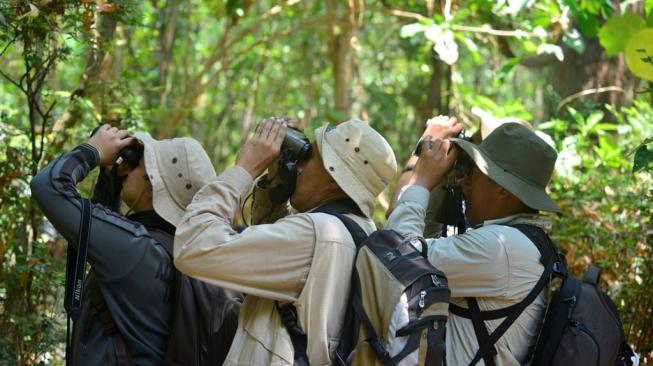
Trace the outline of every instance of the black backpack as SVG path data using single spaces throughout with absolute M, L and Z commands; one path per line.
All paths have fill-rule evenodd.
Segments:
M 239 312 L 244 296 L 239 293 L 208 284 L 199 280 L 191 278 L 175 270 L 173 290 L 173 304 L 170 322 L 170 332 L 162 365 L 181 366 L 221 365 L 225 359 L 237 329 Z M 71 365 L 70 320 L 79 314 L 81 307 L 81 290 L 85 277 L 84 269 L 91 223 L 91 206 L 89 200 L 82 199 L 82 217 L 77 249 L 69 245 L 67 262 L 65 306 L 68 314 L 68 324 L 66 344 L 66 364 Z M 131 365 L 131 358 L 127 347 L 114 322 L 100 291 L 93 306 L 95 313 L 112 339 L 118 364 L 122 366 Z M 172 259 L 172 252 L 174 235 L 166 225 L 159 227 L 155 225 L 148 228 L 149 234 L 163 246 Z
M 313 211 L 331 214 L 340 219 L 353 237 L 356 247 L 355 265 L 352 272 L 350 296 L 342 329 L 342 336 L 333 361 L 333 365 L 372 365 L 376 364 L 395 365 L 415 351 L 419 349 L 420 363 L 426 365 L 442 365 L 444 360 L 444 339 L 450 293 L 444 273 L 433 267 L 426 258 L 426 244 L 421 237 L 405 237 L 392 230 L 379 230 L 369 236 L 351 219 L 342 213 L 356 212 L 357 207 L 339 202 L 321 207 Z M 306 336 L 297 324 L 297 316 L 294 306 L 289 304 L 277 304 L 282 320 L 289 332 L 294 347 L 295 365 L 308 365 L 306 350 Z M 409 323 L 396 331 L 396 337 L 408 337 L 405 347 L 392 357 L 386 348 L 390 319 L 403 293 L 407 296 Z M 414 245 L 415 241 L 422 243 L 422 252 L 418 251 Z
M 531 225 L 520 224 L 511 226 L 519 230 L 533 242 L 541 253 L 541 262 L 545 268 L 540 278 L 535 286 L 523 301 L 507 308 L 490 311 L 480 311 L 475 298 L 467 298 L 468 310 L 451 304 L 451 312 L 455 314 L 472 320 L 479 345 L 479 349 L 470 365 L 474 365 L 483 358 L 486 366 L 494 366 L 495 344 L 522 312 L 542 291 L 552 278 L 559 278 L 561 282 L 559 290 L 555 291 L 548 305 L 531 362 L 533 366 L 578 364 L 586 366 L 601 365 L 632 365 L 631 358 L 634 354 L 626 342 L 620 317 L 616 307 L 608 295 L 601 291 L 598 285 L 600 270 L 591 266 L 583 280 L 576 279 L 568 273 L 565 256 L 558 252 L 553 242 L 543 230 Z M 499 319 L 506 319 L 489 335 L 483 320 Z
M 229 350 L 237 328 L 239 311 L 243 300 L 243 295 L 233 291 L 221 288 L 187 276 L 176 270 L 173 299 L 174 303 L 170 324 L 170 331 L 163 363 L 168 366 L 184 366 L 221 365 L 224 361 Z M 151 236 L 161 243 L 166 250 L 172 247 L 173 235 L 155 230 L 150 230 Z

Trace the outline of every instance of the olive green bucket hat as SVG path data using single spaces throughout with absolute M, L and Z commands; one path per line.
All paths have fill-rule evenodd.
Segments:
M 477 145 L 461 139 L 455 138 L 450 139 L 469 155 L 481 172 L 498 184 L 513 194 L 529 207 L 538 210 L 559 213 L 563 212 L 546 193 L 546 187 L 551 178 L 557 157 L 555 150 L 539 137 L 532 130 L 517 123 L 506 123 L 498 127 L 483 140 L 481 144 Z

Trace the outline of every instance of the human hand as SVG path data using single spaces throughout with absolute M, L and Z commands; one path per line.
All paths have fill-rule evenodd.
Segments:
M 419 185 L 430 191 L 435 187 L 440 185 L 453 165 L 460 151 L 448 140 L 436 139 L 425 133 L 423 139 L 424 143 L 422 148 L 412 176 L 409 180 L 407 184 Z
M 114 164 L 119 152 L 125 147 L 133 143 L 136 140 L 128 135 L 130 134 L 125 130 L 120 130 L 116 127 L 113 127 L 108 124 L 103 124 L 94 135 L 90 137 L 87 143 L 95 147 L 98 152 L 100 157 L 98 166 L 103 167 Z
M 277 157 L 267 168 L 267 177 L 270 181 L 271 185 L 275 186 L 283 183 L 283 180 L 279 177 L 278 173 L 280 161 Z M 272 117 L 268 119 L 279 121 L 277 122 L 284 122 L 289 129 L 293 129 L 299 131 L 303 133 L 303 127 L 300 125 L 299 121 L 290 117 Z
M 280 154 L 281 145 L 286 135 L 287 127 L 286 120 L 274 117 L 265 119 L 260 123 L 253 137 L 245 143 L 241 150 L 236 162 L 236 164 L 244 169 L 254 178 L 258 177 L 266 168 L 276 161 Z
M 429 135 L 433 137 L 433 139 L 445 139 L 457 136 L 464 128 L 464 125 L 458 121 L 455 117 L 452 117 L 441 115 L 429 119 L 426 123 L 426 127 L 424 135 Z

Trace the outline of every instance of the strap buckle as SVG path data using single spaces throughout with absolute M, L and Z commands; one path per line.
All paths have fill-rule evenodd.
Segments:
M 369 343 L 376 354 L 380 357 L 384 364 L 391 360 L 390 354 L 389 353 L 378 338 L 376 338 L 369 341 Z

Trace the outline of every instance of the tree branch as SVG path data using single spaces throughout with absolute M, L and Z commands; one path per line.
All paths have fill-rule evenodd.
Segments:
M 538 36 L 533 32 L 521 30 L 503 30 L 493 29 L 490 25 L 474 26 L 468 26 L 452 24 L 450 28 L 456 31 L 486 34 L 503 37 L 531 38 Z M 420 21 L 432 21 L 432 19 L 426 17 L 421 14 L 394 9 L 386 10 L 392 15 L 402 18 L 414 19 Z
M 607 86 L 609 87 L 604 87 L 588 89 L 578 92 L 566 97 L 562 100 L 561 100 L 556 109 L 559 112 L 562 107 L 570 102 L 574 100 L 588 95 L 601 93 L 608 92 L 618 92 L 625 93 L 625 91 L 622 87 L 616 86 Z

